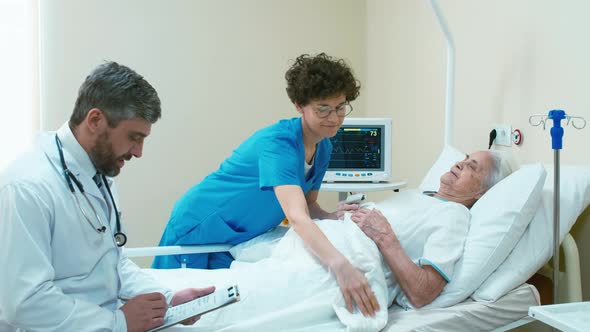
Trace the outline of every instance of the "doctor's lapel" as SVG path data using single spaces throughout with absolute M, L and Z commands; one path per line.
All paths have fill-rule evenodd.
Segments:
M 99 203 L 104 216 L 109 218 L 108 213 L 111 209 L 109 204 L 107 202 L 94 181 L 91 176 L 84 174 L 77 161 L 72 156 L 66 148 L 63 151 L 65 161 L 68 168 L 81 183 L 88 197 L 92 200 L 92 198 Z M 52 134 L 42 133 L 39 139 L 40 146 L 53 165 L 64 181 L 64 185 L 66 185 L 60 160 L 56 145 Z M 75 194 L 78 195 L 82 195 L 77 187 L 74 184 Z

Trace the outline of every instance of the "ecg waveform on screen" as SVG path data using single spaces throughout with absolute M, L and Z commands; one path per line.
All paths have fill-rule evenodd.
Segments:
M 335 154 L 346 154 L 365 153 L 370 153 L 371 151 L 370 147 L 366 146 L 352 146 L 350 147 L 342 145 L 343 146 L 335 146 L 332 153 Z
M 335 136 L 331 140 L 333 147 L 329 168 L 338 169 L 355 169 L 359 170 L 366 169 L 377 169 L 381 168 L 381 128 L 341 128 Z

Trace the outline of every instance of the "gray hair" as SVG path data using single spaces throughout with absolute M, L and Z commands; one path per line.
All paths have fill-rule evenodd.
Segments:
M 161 117 L 161 103 L 156 91 L 143 77 L 131 69 L 115 62 L 106 62 L 98 67 L 88 76 L 80 87 L 74 109 L 69 121 L 72 127 L 78 126 L 84 119 L 91 109 L 98 108 L 104 113 L 110 127 L 116 127 L 120 121 L 135 118 L 142 118 L 153 124 Z
M 508 161 L 500 151 L 489 150 L 490 155 L 492 160 L 492 166 L 487 176 L 482 182 L 482 188 L 485 192 L 503 179 L 512 173 L 512 167 Z

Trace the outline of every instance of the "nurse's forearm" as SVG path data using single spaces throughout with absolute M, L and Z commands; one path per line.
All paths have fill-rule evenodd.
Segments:
M 313 216 L 312 209 L 316 210 L 320 206 L 316 204 L 317 191 L 310 191 L 305 197 L 300 186 L 288 185 L 274 187 L 275 193 L 287 218 L 294 229 L 304 242 L 307 248 L 326 266 L 334 271 L 340 270 L 343 265 L 350 264 L 346 258 L 336 249 L 320 229 L 310 217 Z
M 307 218 L 303 217 L 299 218 L 296 217 L 288 220 L 294 229 L 304 242 L 306 246 L 322 263 L 325 266 L 332 270 L 336 269 L 342 265 L 348 263 L 348 261 L 333 245 L 328 239 L 317 225 L 308 216 Z

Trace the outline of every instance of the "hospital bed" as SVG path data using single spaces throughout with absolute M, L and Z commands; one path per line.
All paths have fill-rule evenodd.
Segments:
M 395 304 L 388 309 L 387 325 L 380 331 L 467 331 L 482 330 L 507 331 L 533 321 L 528 315 L 528 307 L 540 305 L 540 295 L 534 286 L 524 283 L 494 301 L 476 301 L 470 298 L 450 307 L 407 311 Z M 590 207 L 578 219 L 572 232 L 565 236 L 562 243 L 563 261 L 563 269 L 560 273 L 560 284 L 562 288 L 560 302 L 574 302 L 582 300 L 579 250 L 574 235 L 580 238 L 587 237 L 590 232 Z M 182 279 L 172 270 L 148 270 L 150 274 L 169 286 L 175 285 L 177 289 L 190 286 L 195 287 L 205 286 L 210 284 L 223 285 L 227 282 L 231 282 L 232 269 L 214 270 L 202 270 L 186 269 L 191 271 L 190 280 Z M 227 245 L 206 245 L 204 246 L 182 246 L 139 248 L 125 248 L 125 254 L 129 257 L 228 251 L 231 247 Z M 174 326 L 169 331 L 197 332 L 208 330 L 201 327 Z M 537 272 L 550 277 L 552 273 L 548 264 Z M 584 242 L 578 239 L 578 243 L 584 247 Z M 341 326 L 334 329 L 341 330 Z M 326 326 L 327 331 L 331 330 Z
M 540 301 L 539 294 L 534 286 L 525 283 L 494 302 L 479 302 L 469 299 L 451 307 L 426 310 L 407 311 L 396 305 L 389 308 L 388 323 L 382 331 L 473 331 L 477 330 L 488 331 L 507 331 L 533 321 L 527 315 L 529 307 L 539 305 Z M 152 256 L 164 252 L 178 254 L 198 253 L 216 251 L 229 250 L 227 246 L 219 245 L 212 248 L 208 246 L 180 246 L 163 250 L 159 247 L 126 249 L 129 257 Z M 579 260 L 575 242 L 572 237 L 568 235 L 568 244 L 564 246 L 565 263 L 562 281 L 562 285 L 569 285 L 572 279 L 576 284 L 573 288 L 580 288 Z M 210 283 L 220 283 L 220 271 L 202 270 L 202 274 L 210 276 L 204 277 L 202 281 L 194 280 L 194 286 L 206 285 Z M 581 301 L 581 294 L 569 294 L 561 299 L 565 302 Z M 178 326 L 168 329 L 172 331 L 191 331 L 192 327 Z M 578 265 L 578 273 L 571 271 L 576 269 Z M 590 222 L 585 223 L 590 227 Z M 586 215 L 586 220 L 590 218 Z

